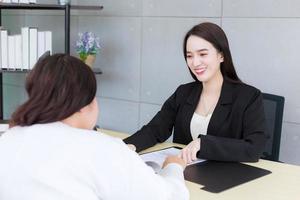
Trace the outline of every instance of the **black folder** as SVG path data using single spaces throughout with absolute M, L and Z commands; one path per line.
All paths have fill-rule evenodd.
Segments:
M 203 185 L 204 187 L 200 189 L 210 192 L 214 193 L 218 193 L 231 188 L 250 181 L 261 177 L 269 174 L 272 172 L 267 170 L 245 164 L 236 162 L 229 162 L 207 161 L 202 162 L 193 165 L 187 166 L 184 173 L 185 180 L 197 183 Z

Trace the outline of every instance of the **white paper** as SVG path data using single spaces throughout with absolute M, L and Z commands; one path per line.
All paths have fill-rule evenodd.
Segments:
M 152 152 L 140 155 L 142 159 L 144 162 L 151 161 L 157 163 L 161 168 L 163 164 L 163 163 L 167 156 L 176 155 L 178 155 L 180 153 L 181 149 L 176 148 L 172 147 L 170 148 L 168 148 L 157 151 Z M 200 159 L 198 159 L 189 164 L 187 165 L 190 165 L 205 161 L 206 160 Z

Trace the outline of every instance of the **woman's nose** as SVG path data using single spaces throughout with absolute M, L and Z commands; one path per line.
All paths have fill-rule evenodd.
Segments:
M 198 66 L 202 63 L 201 59 L 197 56 L 193 58 L 193 66 Z

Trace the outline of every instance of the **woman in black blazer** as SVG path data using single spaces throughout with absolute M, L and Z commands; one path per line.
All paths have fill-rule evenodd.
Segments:
M 181 152 L 180 156 L 189 163 L 197 158 L 201 158 L 210 160 L 229 161 L 254 162 L 258 160 L 264 148 L 266 140 L 265 129 L 265 118 L 261 92 L 257 89 L 241 82 L 236 73 L 232 60 L 227 38 L 223 30 L 215 24 L 206 22 L 195 26 L 186 34 L 184 39 L 183 50 L 185 58 L 191 74 L 195 81 L 190 83 L 179 86 L 173 94 L 163 105 L 161 109 L 148 124 L 142 127 L 142 129 L 124 140 L 128 144 L 132 144 L 139 151 L 165 141 L 170 137 L 174 128 L 173 139 L 174 143 L 188 144 Z

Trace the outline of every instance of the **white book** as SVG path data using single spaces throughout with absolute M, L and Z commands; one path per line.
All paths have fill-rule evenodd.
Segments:
M 15 68 L 18 69 L 22 69 L 22 39 L 21 35 L 15 35 Z
M 0 67 L 4 68 L 8 68 L 8 34 L 7 30 L 1 30 L 1 62 L 2 66 Z
M 9 35 L 8 38 L 8 68 L 11 69 L 15 69 L 15 36 L 13 35 Z
M 29 0 L 19 0 L 19 3 L 29 4 Z
M 29 39 L 29 27 L 24 27 L 21 29 L 22 45 L 22 69 L 29 69 Z
M 29 67 L 31 70 L 34 66 L 37 60 L 37 55 L 38 51 L 37 47 L 38 49 L 37 42 L 38 44 L 37 28 L 29 28 Z
M 3 3 L 11 3 L 11 0 L 3 0 Z
M 45 31 L 45 51 L 50 51 L 50 55 L 52 55 L 52 32 L 50 31 Z
M 0 71 L 2 67 L 2 58 L 1 53 L 2 55 L 1 50 L 2 52 L 1 41 L 1 32 L 0 35 Z M 0 28 L 0 30 L 1 30 L 1 29 Z
M 11 3 L 19 3 L 19 0 L 11 0 Z
M 42 55 L 44 54 L 45 50 L 45 32 L 38 32 L 38 58 Z

